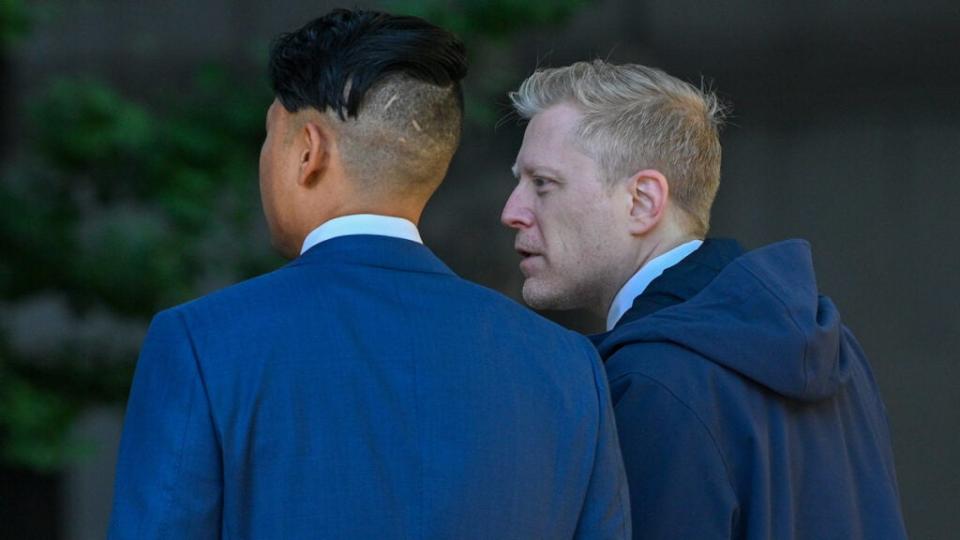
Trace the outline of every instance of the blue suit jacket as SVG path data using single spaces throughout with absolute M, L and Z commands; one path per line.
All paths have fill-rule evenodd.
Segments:
M 356 235 L 324 241 L 284 268 L 156 315 L 143 346 L 129 400 L 119 458 L 110 537 L 115 538 L 561 538 L 624 538 L 629 536 L 629 501 L 606 382 L 599 359 L 588 341 L 545 320 L 496 293 L 460 279 L 420 244 L 388 237 Z

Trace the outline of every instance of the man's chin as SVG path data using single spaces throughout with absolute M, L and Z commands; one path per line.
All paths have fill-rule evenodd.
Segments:
M 563 294 L 559 291 L 548 286 L 535 278 L 528 278 L 524 283 L 522 291 L 522 296 L 525 303 L 533 309 L 540 310 L 560 310 L 573 309 L 573 307 L 568 305 Z

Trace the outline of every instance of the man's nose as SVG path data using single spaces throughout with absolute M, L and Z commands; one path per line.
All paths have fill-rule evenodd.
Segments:
M 530 227 L 533 223 L 533 215 L 525 201 L 519 185 L 513 191 L 506 202 L 501 215 L 501 222 L 506 226 L 511 228 L 520 229 Z

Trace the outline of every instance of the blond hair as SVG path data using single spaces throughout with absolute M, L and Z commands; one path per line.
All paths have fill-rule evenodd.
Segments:
M 714 94 L 699 89 L 660 70 L 636 64 L 614 65 L 601 60 L 578 62 L 565 67 L 538 70 L 524 81 L 518 90 L 508 95 L 520 117 L 528 119 L 555 104 L 572 103 L 583 115 L 577 130 L 578 142 L 586 153 L 595 159 L 610 183 L 646 168 L 658 169 L 667 178 L 673 203 L 682 209 L 688 218 L 690 233 L 700 237 L 705 236 L 709 227 L 710 210 L 719 185 L 721 154 L 719 131 L 725 110 Z

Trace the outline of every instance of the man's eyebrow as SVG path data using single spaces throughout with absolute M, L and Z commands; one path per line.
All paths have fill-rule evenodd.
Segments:
M 550 167 L 539 165 L 532 165 L 534 166 L 524 167 L 523 171 L 532 176 L 537 176 L 542 175 L 547 176 L 555 180 L 562 180 L 563 176 L 559 171 Z M 515 162 L 510 169 L 512 171 L 515 178 L 519 180 L 521 175 L 521 169 Z
M 544 176 L 549 177 L 556 180 L 562 179 L 563 175 L 557 170 L 551 167 L 542 165 L 534 165 L 527 170 L 528 174 L 535 176 Z

